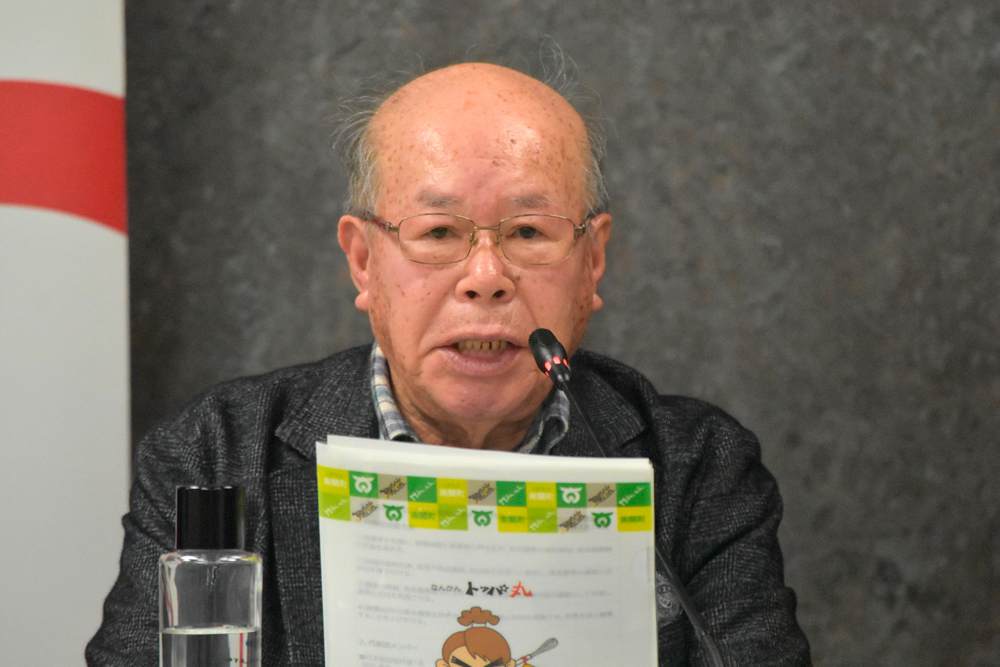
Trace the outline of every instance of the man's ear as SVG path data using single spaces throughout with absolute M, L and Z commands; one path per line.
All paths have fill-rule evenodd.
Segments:
M 368 288 L 370 275 L 369 274 L 371 254 L 365 222 L 356 216 L 346 215 L 340 218 L 338 226 L 338 242 L 346 256 L 349 266 L 351 277 L 358 291 L 355 304 L 359 310 L 367 312 L 370 304 Z
M 593 288 L 593 296 L 592 311 L 601 310 L 603 302 L 597 291 L 606 267 L 606 247 L 610 238 L 612 219 L 610 213 L 603 213 L 591 219 L 590 241 L 588 249 L 590 253 L 590 269 Z

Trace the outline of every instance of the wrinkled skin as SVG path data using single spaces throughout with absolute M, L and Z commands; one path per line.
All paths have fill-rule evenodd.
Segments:
M 437 266 L 420 265 L 402 257 L 394 235 L 350 215 L 340 219 L 338 239 L 346 254 L 358 293 L 355 306 L 369 314 L 374 336 L 388 359 L 395 398 L 404 416 L 425 442 L 476 448 L 512 449 L 520 443 L 552 384 L 537 368 L 528 348 L 528 335 L 538 327 L 549 328 L 571 353 L 578 348 L 591 314 L 602 306 L 596 291 L 605 267 L 605 250 L 612 224 L 609 214 L 596 215 L 568 258 L 554 265 L 521 267 L 502 257 L 493 232 L 481 232 L 470 256 L 460 263 Z M 580 222 L 586 213 L 585 170 L 585 130 L 581 118 L 561 96 L 534 79 L 494 65 L 464 64 L 432 72 L 399 89 L 380 109 L 371 123 L 376 137 L 380 194 L 377 215 L 393 223 L 415 213 L 444 212 L 464 215 L 486 227 L 515 214 L 535 212 L 558 214 Z

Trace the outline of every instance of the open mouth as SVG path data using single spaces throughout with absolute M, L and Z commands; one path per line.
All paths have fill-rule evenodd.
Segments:
M 464 354 L 474 353 L 485 354 L 501 354 L 508 348 L 508 341 L 504 340 L 493 340 L 489 341 L 475 340 L 467 340 L 456 343 L 455 346 L 459 353 Z

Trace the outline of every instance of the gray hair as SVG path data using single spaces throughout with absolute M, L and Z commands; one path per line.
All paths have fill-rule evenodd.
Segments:
M 335 120 L 334 144 L 337 148 L 348 177 L 348 196 L 345 207 L 345 213 L 359 216 L 375 212 L 380 194 L 376 144 L 371 122 L 381 105 L 403 86 L 421 75 L 410 75 L 389 79 L 381 78 L 364 83 L 363 91 L 340 104 Z M 535 77 L 566 99 L 584 121 L 588 145 L 589 158 L 585 176 L 587 196 L 588 217 L 609 211 L 610 205 L 603 168 L 606 151 L 606 140 L 599 114 L 589 111 L 600 107 L 595 95 L 583 91 L 576 65 L 555 43 L 550 40 L 540 48 L 539 76 Z M 502 64 L 532 77 L 524 68 Z

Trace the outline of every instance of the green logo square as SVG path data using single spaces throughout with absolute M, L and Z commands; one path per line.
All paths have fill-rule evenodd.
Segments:
M 586 485 L 581 483 L 576 484 L 560 483 L 556 483 L 556 498 L 558 507 L 585 507 L 587 500 L 587 492 Z
M 411 476 L 407 478 L 408 498 L 409 502 L 415 502 L 436 503 L 438 499 L 437 496 L 437 479 L 430 477 L 417 477 Z
M 526 485 L 524 482 L 497 481 L 497 504 L 501 506 L 508 506 L 525 507 L 527 502 Z
M 458 505 L 438 504 L 438 516 L 439 528 L 445 530 L 468 530 L 468 517 L 465 505 Z
M 373 498 L 377 497 L 378 491 L 378 476 L 374 473 L 369 473 L 357 471 L 349 471 L 349 491 L 351 496 L 358 497 Z
M 533 533 L 553 533 L 557 532 L 558 525 L 556 508 L 542 508 L 528 507 L 528 532 Z
M 321 491 L 319 494 L 319 513 L 321 517 L 326 518 L 344 521 L 350 520 L 350 504 L 349 497 L 345 495 L 325 493 Z
M 651 505 L 651 489 L 649 483 L 619 483 L 617 486 L 617 507 L 639 507 Z

